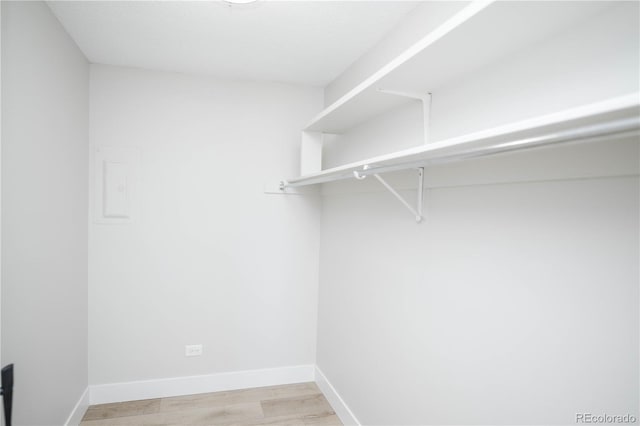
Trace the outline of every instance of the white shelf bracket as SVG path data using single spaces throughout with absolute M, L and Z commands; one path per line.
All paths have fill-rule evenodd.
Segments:
M 374 176 L 381 184 L 405 206 L 414 216 L 417 223 L 423 222 L 423 201 L 424 169 L 423 167 L 418 168 L 418 185 L 416 209 L 383 178 L 378 173 L 366 173 L 366 171 L 371 168 L 366 164 L 361 172 L 354 171 L 354 177 L 359 180 L 365 179 L 370 174 Z
M 422 105 L 423 117 L 423 143 L 428 144 L 430 140 L 430 119 L 431 111 L 432 93 L 425 93 L 427 94 L 420 93 L 408 92 L 385 89 L 381 88 L 377 88 L 377 92 L 393 95 L 404 97 L 421 101 Z

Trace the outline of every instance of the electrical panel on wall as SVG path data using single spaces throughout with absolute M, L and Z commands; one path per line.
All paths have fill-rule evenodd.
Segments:
M 95 150 L 94 157 L 94 222 L 109 224 L 130 223 L 135 219 L 136 205 L 137 180 L 139 161 L 138 151 L 135 149 L 107 147 L 100 147 Z

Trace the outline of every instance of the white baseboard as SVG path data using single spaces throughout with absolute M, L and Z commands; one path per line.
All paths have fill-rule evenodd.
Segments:
M 346 426 L 361 426 L 361 424 L 347 405 L 320 369 L 316 365 L 315 370 L 315 375 L 316 383 L 321 390 L 341 421 Z
M 314 365 L 295 366 L 222 373 L 207 375 L 170 378 L 97 385 L 90 386 L 90 405 L 98 404 L 146 399 L 168 397 L 258 387 L 295 383 L 310 382 L 315 380 Z
M 80 423 L 90 404 L 90 389 L 91 388 L 87 387 L 74 407 L 68 418 L 64 424 L 66 426 L 78 426 Z

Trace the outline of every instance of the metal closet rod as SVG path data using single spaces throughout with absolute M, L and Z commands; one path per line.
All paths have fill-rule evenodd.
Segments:
M 491 155 L 522 149 L 538 147 L 560 143 L 594 140 L 616 135 L 630 135 L 637 134 L 640 127 L 640 117 L 628 118 L 561 131 L 551 133 L 540 136 L 518 139 L 489 146 L 467 150 L 430 159 L 414 160 L 388 165 L 377 166 L 373 164 L 368 164 L 361 167 L 345 169 L 334 174 L 321 175 L 307 178 L 301 177 L 282 182 L 282 187 L 297 187 L 353 178 L 355 174 L 361 177 L 396 171 L 419 168 L 425 166 L 462 160 Z

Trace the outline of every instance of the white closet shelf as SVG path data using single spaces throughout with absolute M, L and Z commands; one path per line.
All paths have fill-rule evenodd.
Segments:
M 303 131 L 340 134 L 378 115 L 412 101 L 412 97 L 425 95 L 458 76 L 470 72 L 518 50 L 525 46 L 546 38 L 609 7 L 616 7 L 614 2 L 538 2 L 473 1 L 459 11 L 438 27 L 324 110 L 305 127 Z
M 281 183 L 282 187 L 297 187 L 386 172 L 427 166 L 435 164 L 554 144 L 592 140 L 616 135 L 637 134 L 640 130 L 640 93 L 634 93 L 530 119 L 416 147 L 389 154 L 383 155 L 287 180 Z

